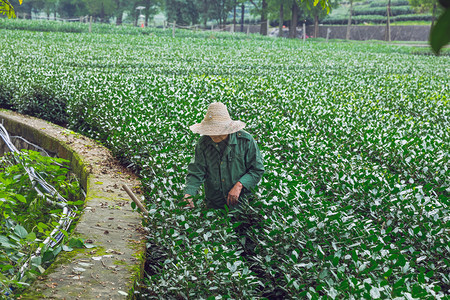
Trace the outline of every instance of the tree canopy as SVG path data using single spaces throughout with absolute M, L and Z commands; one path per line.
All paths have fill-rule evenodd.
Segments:
M 16 16 L 14 8 L 11 3 L 7 0 L 0 0 L 0 13 L 9 17 L 7 18 L 15 18 Z M 20 5 L 22 4 L 22 0 L 19 0 Z

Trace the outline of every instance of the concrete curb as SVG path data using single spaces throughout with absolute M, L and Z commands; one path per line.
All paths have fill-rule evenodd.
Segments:
M 92 243 L 97 247 L 88 249 L 79 249 L 69 252 L 61 252 L 50 268 L 22 295 L 20 299 L 131 299 L 135 281 L 142 277 L 145 254 L 145 242 L 139 214 L 131 210 L 129 197 L 121 188 L 122 184 L 126 184 L 130 187 L 136 187 L 139 183 L 135 175 L 121 165 L 112 156 L 108 150 L 94 141 L 71 131 L 42 120 L 4 110 L 0 110 L 0 120 L 11 135 L 18 135 L 69 161 L 73 172 L 77 175 L 86 192 L 85 209 L 72 234 Z

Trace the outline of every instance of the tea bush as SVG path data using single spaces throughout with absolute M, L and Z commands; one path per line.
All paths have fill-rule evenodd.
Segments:
M 47 87 L 47 85 L 40 83 L 37 83 L 25 90 L 24 94 L 18 96 L 18 100 L 13 107 L 19 112 L 25 114 L 32 115 L 42 119 L 47 120 L 59 125 L 64 125 L 67 123 L 68 117 L 66 110 L 67 101 L 63 97 L 62 99 L 55 94 L 52 89 Z
M 154 31 L 153 35 L 137 35 L 40 33 L 0 30 L 7 38 L 0 48 L 4 54 L 13 49 L 15 64 L 0 55 L 0 81 L 16 87 L 24 80 L 23 90 L 38 82 L 66 101 L 68 125 L 102 142 L 141 176 L 149 214 L 142 223 L 149 230 L 147 273 L 138 296 L 145 298 L 265 298 L 416 298 L 427 299 L 444 298 L 449 289 L 448 204 L 450 193 L 449 148 L 450 144 L 449 57 L 419 56 L 407 54 L 413 50 L 402 46 L 355 43 L 322 43 L 280 39 L 252 39 L 240 34 L 209 36 L 190 32 L 175 40 L 162 31 Z M 243 120 L 259 144 L 267 171 L 251 204 L 232 211 L 214 211 L 205 209 L 199 196 L 196 210 L 183 210 L 182 192 L 186 167 L 192 156 L 197 137 L 187 127 L 202 120 L 208 104 L 218 100 L 226 104 L 233 119 Z
M 361 6 L 357 6 L 354 10 L 354 16 L 363 15 L 378 15 L 385 16 L 387 15 L 387 11 L 386 7 L 375 7 L 369 6 L 365 7 Z M 409 4 L 404 6 L 393 6 L 390 11 L 390 16 L 405 15 L 410 14 L 414 14 L 414 11 Z

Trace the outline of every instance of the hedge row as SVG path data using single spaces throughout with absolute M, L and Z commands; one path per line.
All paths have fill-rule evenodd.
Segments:
M 386 7 L 387 5 L 387 1 L 374 1 L 372 2 L 368 2 L 368 6 L 373 7 Z M 407 0 L 391 0 L 391 6 L 399 6 L 410 5 L 409 1 Z
M 363 15 L 377 15 L 386 16 L 387 14 L 387 7 L 371 7 L 361 8 L 355 7 L 353 14 L 354 16 Z M 409 6 L 391 6 L 390 13 L 391 16 L 397 16 L 409 14 L 414 14 L 414 10 Z
M 365 22 L 369 23 L 373 23 L 380 24 L 385 23 L 388 17 L 376 15 L 360 15 L 358 16 L 352 16 L 352 24 L 361 24 Z M 394 16 L 390 18 L 390 22 L 409 21 L 432 21 L 432 14 L 423 14 L 419 15 L 415 14 L 411 14 L 409 15 Z M 320 23 L 330 25 L 346 25 L 348 22 L 348 17 L 327 17 Z
M 41 32 L 57 32 L 80 33 L 89 33 L 89 24 L 77 22 L 64 22 L 49 20 L 32 20 L 16 19 L 12 20 L 0 17 L 0 29 L 15 30 L 21 30 Z M 172 29 L 170 28 L 163 30 L 161 28 L 145 27 L 146 28 L 137 27 L 127 24 L 123 24 L 119 26 L 102 23 L 93 23 L 91 26 L 91 34 L 105 34 L 128 35 L 141 35 L 150 36 L 154 35 L 172 37 Z M 176 29 L 176 37 L 189 37 L 193 36 L 207 38 L 211 37 L 211 32 L 199 29 L 198 31 L 190 30 L 182 30 Z M 229 35 L 223 32 L 214 32 L 214 37 L 219 37 L 235 39 L 246 39 L 249 37 L 245 35 Z M 257 35 L 252 35 L 250 39 L 259 39 L 264 37 Z

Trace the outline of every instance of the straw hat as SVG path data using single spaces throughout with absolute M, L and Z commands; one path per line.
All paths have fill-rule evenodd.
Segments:
M 221 135 L 230 134 L 239 131 L 245 127 L 245 123 L 241 121 L 233 121 L 230 116 L 226 107 L 223 103 L 217 102 L 209 105 L 206 115 L 202 122 L 193 125 L 189 127 L 192 132 L 204 135 L 212 136 L 217 135 Z

